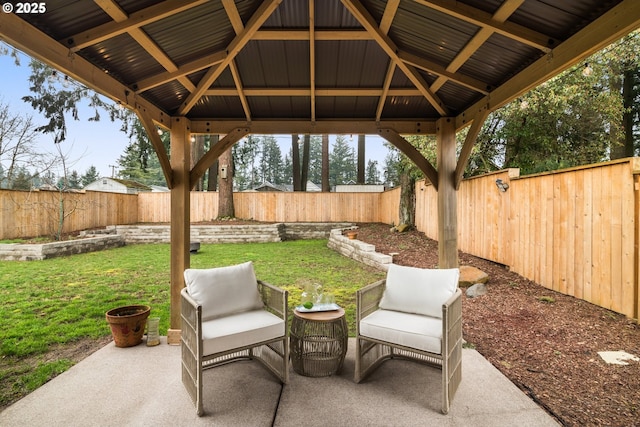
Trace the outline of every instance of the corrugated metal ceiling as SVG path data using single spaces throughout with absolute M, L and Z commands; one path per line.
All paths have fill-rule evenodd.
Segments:
M 431 91 L 444 105 L 449 115 L 456 115 L 541 57 L 549 50 L 524 43 L 516 37 L 494 33 L 455 66 L 450 66 L 481 28 L 475 17 L 496 13 L 504 2 L 500 0 L 466 0 L 455 2 L 419 0 L 400 0 L 397 9 L 388 8 L 388 2 L 379 0 L 347 1 L 377 28 L 373 33 L 366 31 L 366 24 L 339 0 L 283 0 L 270 16 L 265 16 L 252 40 L 244 40 L 243 28 L 233 27 L 234 16 L 240 17 L 240 26 L 245 27 L 258 18 L 263 2 L 256 0 L 231 1 L 226 5 L 220 1 L 203 2 L 139 26 L 134 25 L 75 50 L 75 45 L 87 38 L 113 28 L 113 19 L 92 0 L 48 0 L 46 14 L 24 15 L 20 17 L 118 80 L 169 115 L 183 114 L 187 116 L 240 120 L 289 118 L 313 120 L 332 119 L 432 119 L 444 115 L 424 93 Z M 544 36 L 552 49 L 622 0 L 563 0 L 551 1 L 526 0 L 509 16 L 507 23 Z M 152 15 L 159 7 L 187 7 L 193 1 L 113 0 L 112 4 L 127 16 Z M 393 55 L 412 54 L 425 64 L 402 64 Z M 314 40 L 309 40 L 310 4 L 313 4 Z M 202 65 L 197 61 L 217 53 L 221 56 L 217 61 Z M 184 103 L 195 88 L 200 97 L 187 108 Z M 208 72 L 217 75 L 207 88 L 201 82 Z M 216 70 L 226 54 L 234 57 L 222 70 Z M 451 7 L 473 19 L 462 19 L 455 13 L 441 10 Z M 391 17 L 389 28 L 377 29 L 384 17 Z M 237 52 L 229 49 L 240 40 L 243 47 Z M 396 65 L 392 79 L 387 75 L 394 60 Z M 437 78 L 448 68 L 448 77 L 440 82 Z M 141 43 L 140 31 L 152 44 Z M 413 93 L 392 91 L 413 88 Z M 236 67 L 238 75 L 234 78 L 230 67 Z M 242 105 L 242 98 L 247 100 L 248 111 Z M 331 35 L 348 29 L 349 34 Z M 168 69 L 166 63 L 172 64 L 177 69 Z M 260 92 L 270 89 L 268 97 Z

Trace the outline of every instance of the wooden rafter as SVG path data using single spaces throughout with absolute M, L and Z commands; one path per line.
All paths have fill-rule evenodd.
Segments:
M 227 57 L 227 51 L 219 51 L 195 60 L 180 67 L 175 72 L 166 72 L 141 80 L 134 85 L 137 94 L 169 82 L 209 67 L 215 66 L 223 62 Z
M 390 89 L 390 87 L 396 67 L 395 62 L 389 61 L 388 69 L 386 73 L 382 91 L 380 94 L 376 111 L 376 121 L 380 121 L 385 102 L 388 96 L 395 96 L 393 92 Z M 399 96 L 406 96 L 404 95 L 396 95 Z
M 72 36 L 61 42 L 68 45 L 73 53 L 86 47 L 131 31 L 132 30 L 161 20 L 175 14 L 206 3 L 209 0 L 167 0 L 163 2 L 138 11 L 132 14 L 123 20 L 110 22 Z M 108 0 L 97 0 L 96 3 L 111 15 L 111 13 L 118 14 L 119 7 L 115 3 Z
M 407 64 L 423 70 L 430 73 L 437 75 L 441 78 L 452 81 L 458 84 L 483 94 L 487 94 L 491 85 L 471 77 L 463 75 L 459 73 L 450 72 L 444 67 L 416 55 L 404 51 L 400 51 L 397 56 Z M 431 91 L 435 91 L 432 87 Z
M 251 38 L 258 29 L 274 11 L 283 0 L 268 0 L 263 2 L 250 19 L 241 33 L 236 36 L 226 49 L 227 55 L 221 63 L 210 68 L 205 75 L 199 82 L 195 91 L 191 92 L 178 111 L 179 116 L 187 114 L 208 89 L 213 82 L 221 75 L 224 70 Z
M 131 37 L 135 40 L 159 63 L 169 72 L 174 72 L 179 69 L 172 60 L 157 45 L 143 30 L 138 27 L 133 27 L 128 32 Z M 128 16 L 119 6 L 114 0 L 95 0 L 96 4 L 102 8 L 116 22 L 123 22 L 127 20 Z M 178 80 L 187 90 L 192 91 L 196 88 L 187 77 L 181 75 Z
M 154 105 L 142 98 L 136 96 L 129 88 L 86 60 L 76 55 L 71 55 L 66 47 L 21 19 L 16 14 L 0 13 L 0 28 L 2 35 L 2 39 L 23 52 L 53 67 L 86 86 L 133 110 L 144 108 L 148 116 L 156 123 L 167 127 L 171 126 L 169 115 Z
M 316 41 L 330 41 L 351 40 L 360 41 L 373 40 L 373 38 L 367 31 L 359 30 L 328 30 L 316 29 L 314 32 L 314 37 Z M 254 34 L 253 40 L 273 40 L 277 41 L 282 40 L 293 40 L 306 41 L 310 39 L 309 31 L 305 30 L 259 30 Z
M 420 92 L 414 88 L 394 88 L 392 89 L 378 88 L 315 88 L 315 97 L 343 97 L 347 96 L 356 97 L 382 97 L 386 94 L 390 96 L 422 96 Z M 259 97 L 307 97 L 311 96 L 311 88 L 248 88 L 244 87 L 243 91 L 246 96 Z M 237 96 L 237 88 L 214 88 L 208 90 L 203 94 L 206 96 Z
M 310 75 L 310 98 L 311 120 L 312 122 L 316 120 L 316 72 L 315 49 L 316 40 L 315 39 L 315 4 L 314 0 L 309 0 L 309 49 L 310 53 L 309 57 Z
M 455 57 L 446 68 L 446 73 L 455 73 L 489 38 L 494 32 L 491 27 L 486 26 L 481 28 L 456 55 Z M 492 18 L 497 22 L 505 22 L 522 4 L 525 0 L 506 0 L 498 9 L 494 14 Z M 441 74 L 433 83 L 430 88 L 433 92 L 437 92 L 446 82 L 448 78 Z
M 237 68 L 235 60 L 232 60 L 229 64 L 231 74 L 236 88 L 236 92 L 234 95 L 239 97 L 247 121 L 251 121 L 251 113 L 247 99 L 243 89 L 243 86 L 241 78 Z M 245 29 L 234 1 L 232 0 L 222 0 L 222 3 L 236 35 L 240 34 Z
M 372 35 L 378 44 L 396 64 L 418 89 L 439 114 L 446 116 L 448 112 L 442 101 L 429 88 L 427 83 L 414 67 L 409 66 L 400 59 L 398 55 L 398 49 L 388 36 L 382 33 L 373 18 L 358 0 L 342 0 L 342 2 L 359 23 Z
M 378 121 L 381 119 L 382 113 L 389 91 L 394 72 L 395 72 L 396 66 L 394 61 L 389 61 L 389 65 L 386 74 L 382 92 L 378 100 L 378 104 L 376 110 L 376 120 Z M 387 35 L 397 11 L 399 4 L 399 0 L 392 0 L 387 2 L 379 28 L 381 33 Z
M 491 14 L 459 2 L 453 2 L 449 0 L 413 0 L 420 4 L 461 20 L 465 21 L 480 27 L 489 29 L 494 32 L 545 52 L 549 52 L 557 43 L 553 38 L 530 29 L 510 22 L 500 22 L 494 19 Z
M 251 121 L 251 113 L 247 99 L 242 84 L 242 82 L 236 65 L 235 60 L 230 62 L 229 66 L 234 82 L 236 86 L 236 91 L 235 95 L 239 97 L 242 106 L 246 117 L 247 121 Z M 206 97 L 206 91 L 205 94 Z
M 494 111 L 524 93 L 549 79 L 634 30 L 640 26 L 640 10 L 636 0 L 627 0 L 619 4 L 561 44 L 548 54 L 534 63 L 467 109 L 456 117 L 456 129 L 466 126 L 475 113 L 487 105 L 490 111 Z

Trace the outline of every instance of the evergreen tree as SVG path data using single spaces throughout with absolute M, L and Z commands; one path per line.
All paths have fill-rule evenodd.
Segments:
M 357 174 L 356 169 L 356 161 L 355 152 L 353 148 L 349 146 L 346 140 L 342 135 L 338 135 L 330 153 L 329 160 L 329 171 L 330 183 L 332 186 L 351 183 L 355 183 Z
M 234 173 L 234 187 L 236 191 L 241 191 L 253 188 L 259 185 L 261 182 L 256 165 L 256 161 L 260 151 L 260 138 L 249 134 L 249 136 L 235 144 L 233 148 L 233 161 L 235 166 Z
M 17 172 L 13 174 L 13 178 L 10 182 L 10 188 L 16 190 L 30 190 L 31 188 L 32 175 L 30 173 L 24 166 L 20 166 L 22 167 L 17 168 Z
M 81 187 L 84 187 L 93 182 L 94 182 L 100 178 L 96 168 L 92 164 L 87 170 L 80 178 L 80 181 Z
M 269 182 L 277 185 L 284 184 L 283 167 L 283 162 L 280 148 L 275 137 L 270 135 L 262 137 L 261 145 L 262 147 L 261 152 L 260 163 L 259 161 L 261 180 L 263 182 Z
M 378 162 L 373 160 L 369 160 L 367 164 L 366 170 L 365 183 L 368 184 L 372 184 L 376 185 L 381 184 L 380 173 L 378 166 Z
M 156 153 L 143 127 L 139 121 L 134 121 L 132 129 L 130 142 L 127 146 L 123 155 L 121 155 L 117 162 L 120 169 L 118 173 L 119 177 L 126 179 L 130 179 L 148 185 L 166 185 L 166 181 L 163 173 Z M 170 135 L 166 131 L 161 137 L 163 143 L 168 151 Z
M 73 189 L 80 189 L 82 188 L 80 176 L 76 170 L 73 170 L 69 176 L 68 179 L 68 188 Z

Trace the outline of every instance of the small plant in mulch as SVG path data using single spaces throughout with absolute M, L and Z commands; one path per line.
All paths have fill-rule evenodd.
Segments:
M 556 302 L 555 298 L 554 298 L 551 296 L 540 296 L 542 297 L 538 297 L 538 300 L 542 302 L 551 304 Z

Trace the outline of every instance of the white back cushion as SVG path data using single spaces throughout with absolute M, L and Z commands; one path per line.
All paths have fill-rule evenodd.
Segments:
M 184 273 L 185 282 L 191 297 L 202 306 L 203 318 L 205 320 L 261 308 L 263 304 L 257 286 L 257 281 L 251 261 L 246 263 L 224 267 L 208 269 L 187 269 Z
M 391 264 L 387 272 L 386 285 L 379 307 L 383 309 L 424 315 L 438 318 L 442 318 L 442 306 L 455 292 L 458 285 L 459 269 L 426 269 L 402 266 Z

